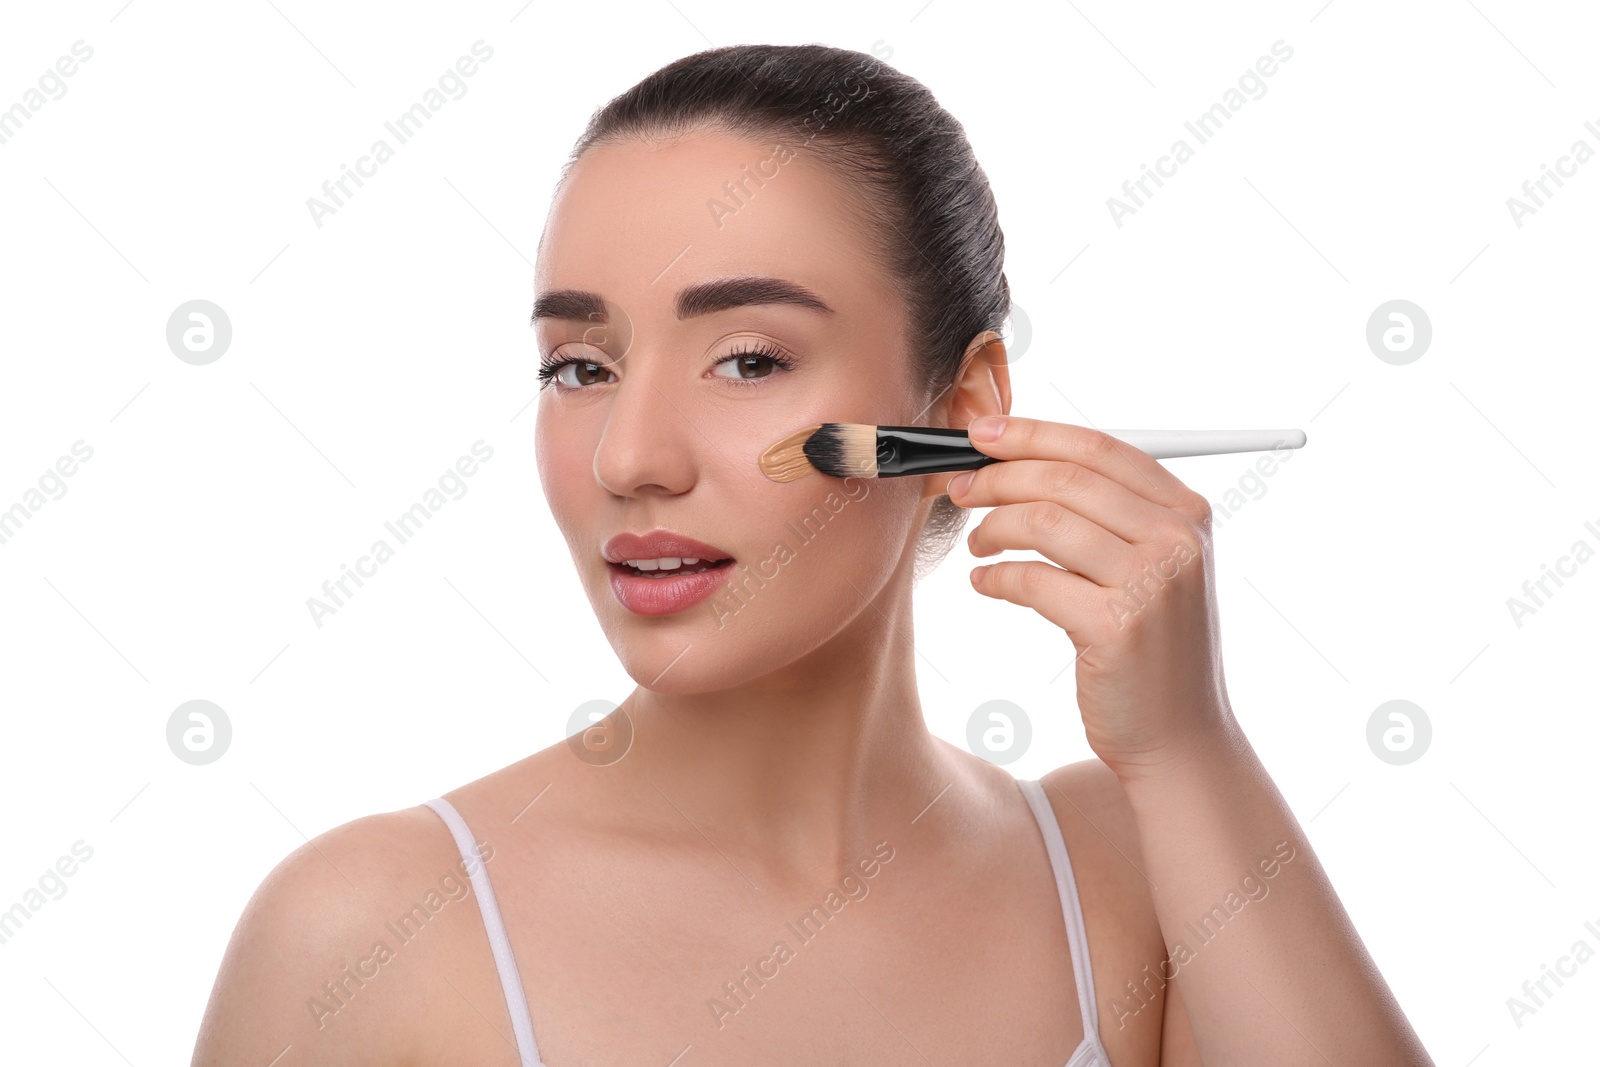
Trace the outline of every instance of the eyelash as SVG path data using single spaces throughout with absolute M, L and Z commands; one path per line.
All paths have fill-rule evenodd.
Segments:
M 756 356 L 768 359 L 784 371 L 792 370 L 795 362 L 771 344 L 752 342 L 750 347 L 731 353 L 717 361 L 717 365 L 736 359 Z M 555 360 L 542 361 L 538 372 L 539 388 L 542 390 L 552 383 L 562 367 L 568 364 L 576 364 L 599 367 L 604 365 L 574 357 L 567 357 Z M 754 379 L 731 378 L 723 379 L 739 386 L 755 386 L 770 376 Z M 557 388 L 569 390 L 587 388 L 587 386 L 565 386 L 558 383 Z

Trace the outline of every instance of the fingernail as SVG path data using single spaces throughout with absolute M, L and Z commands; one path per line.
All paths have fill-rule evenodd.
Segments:
M 967 431 L 970 438 L 982 441 L 994 441 L 1002 434 L 1006 419 L 1002 416 L 983 416 L 969 424 Z
M 953 497 L 964 495 L 969 488 L 975 472 L 968 471 L 958 475 L 949 482 L 947 488 L 947 494 Z

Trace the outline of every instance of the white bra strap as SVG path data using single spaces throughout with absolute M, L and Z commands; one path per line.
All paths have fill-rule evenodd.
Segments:
M 509 940 L 484 863 L 464 819 L 450 802 L 441 796 L 425 802 L 446 824 L 453 836 L 467 870 L 476 895 L 505 996 L 522 1067 L 541 1067 L 526 997 Z
M 1019 784 L 1040 827 L 1054 874 L 1068 937 L 1085 1036 L 1098 1045 L 1097 1015 L 1095 1010 L 1093 975 L 1089 956 L 1087 934 L 1070 859 L 1057 820 L 1040 781 L 1019 779 Z

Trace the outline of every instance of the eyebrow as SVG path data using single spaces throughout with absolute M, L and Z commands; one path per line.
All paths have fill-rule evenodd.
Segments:
M 677 294 L 674 311 L 680 320 L 749 305 L 788 304 L 831 314 L 834 310 L 810 289 L 787 280 L 764 276 L 745 276 L 720 279 L 686 287 Z M 543 318 L 571 319 L 581 321 L 607 321 L 604 297 L 586 290 L 563 289 L 550 291 L 537 297 L 532 316 L 534 323 Z

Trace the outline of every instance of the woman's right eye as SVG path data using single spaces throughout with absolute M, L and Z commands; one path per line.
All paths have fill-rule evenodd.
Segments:
M 541 388 L 545 387 L 552 379 L 565 388 L 581 388 L 596 382 L 586 379 L 591 373 L 604 374 L 610 373 L 600 364 L 571 357 L 543 362 L 538 375 Z M 576 367 L 577 371 L 571 377 L 563 373 L 568 366 Z M 578 381 L 568 380 L 574 376 Z

